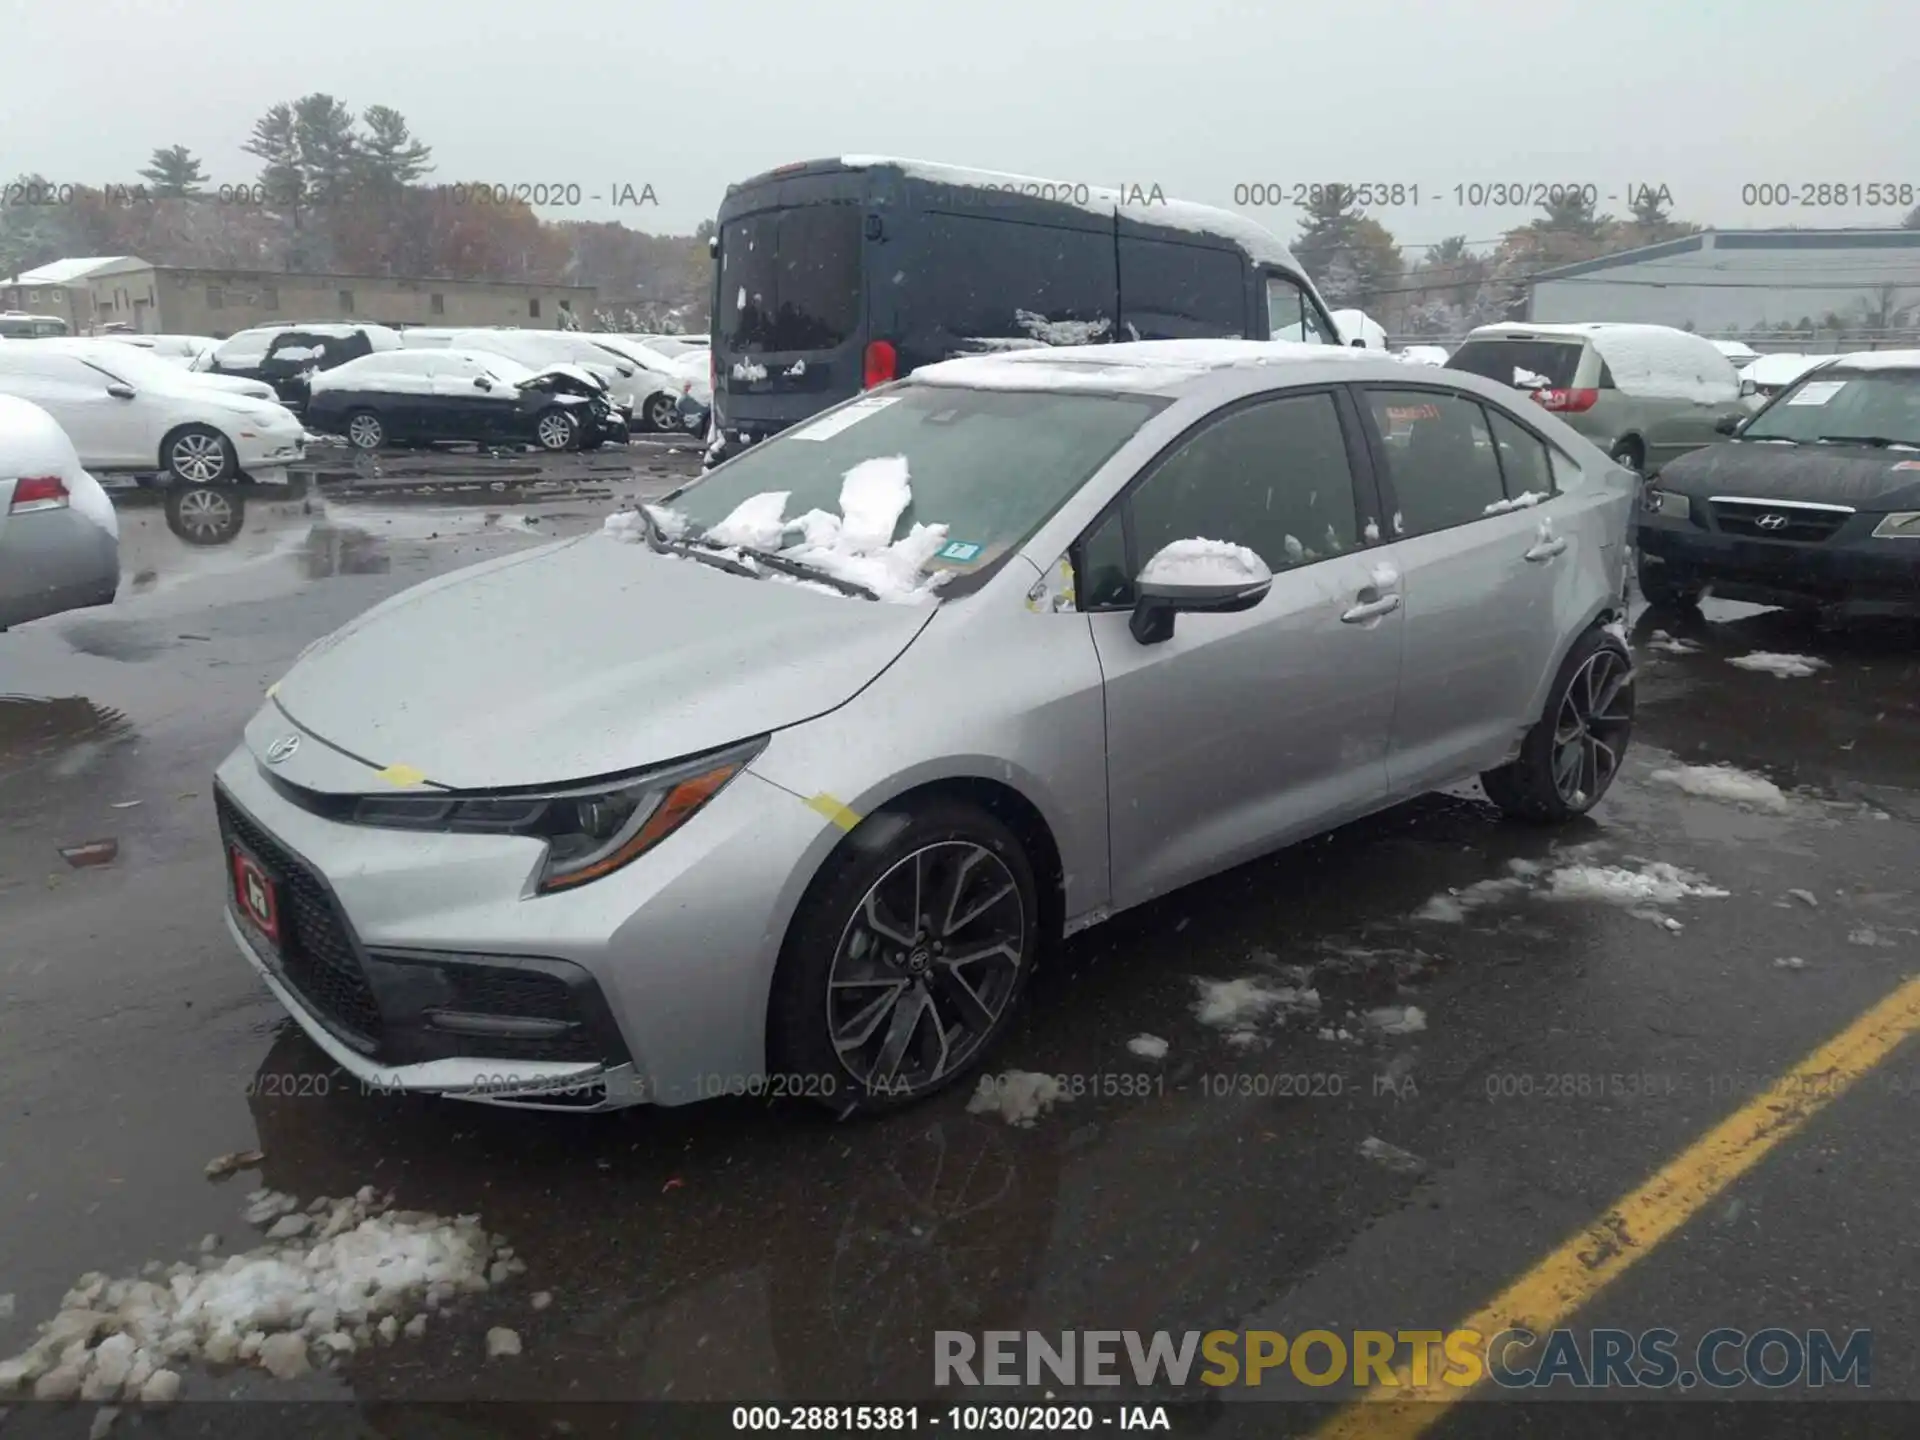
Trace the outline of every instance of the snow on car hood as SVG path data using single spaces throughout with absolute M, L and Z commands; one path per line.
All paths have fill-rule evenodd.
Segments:
M 378 768 L 400 763 L 422 771 L 430 782 L 459 789 L 544 784 L 593 778 L 672 759 L 803 722 L 845 703 L 899 656 L 936 611 L 852 600 L 791 585 L 730 575 L 684 559 L 591 534 L 453 573 L 393 597 L 311 648 L 279 684 L 275 698 L 297 725 Z
M 1714 444 L 1678 457 L 1661 469 L 1659 487 L 1698 497 L 1733 495 L 1763 500 L 1802 500 L 1815 503 L 1842 504 L 1865 510 L 1920 508 L 1920 454 L 1910 450 L 1882 450 L 1832 444 L 1775 444 L 1758 440 Z

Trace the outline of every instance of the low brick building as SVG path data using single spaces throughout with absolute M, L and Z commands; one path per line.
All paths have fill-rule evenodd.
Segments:
M 596 304 L 593 287 L 498 281 L 161 267 L 125 256 L 62 260 L 0 281 L 0 308 L 58 316 L 80 335 L 113 326 L 143 333 L 226 335 L 251 326 L 316 321 L 361 321 L 391 325 L 567 327 L 566 315 L 586 329 Z

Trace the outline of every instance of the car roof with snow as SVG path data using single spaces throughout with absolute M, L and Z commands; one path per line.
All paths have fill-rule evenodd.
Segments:
M 1850 352 L 1831 357 L 1836 368 L 1854 370 L 1907 369 L 1920 368 L 1920 349 Z
M 1415 378 L 1406 362 L 1378 351 L 1286 341 L 1190 339 L 1012 350 L 960 357 L 915 369 L 907 382 L 981 389 L 1058 390 L 1145 394 L 1176 397 L 1191 393 L 1210 377 L 1226 371 L 1244 374 L 1282 372 L 1287 383 L 1390 379 L 1405 384 Z M 1445 383 L 1471 389 L 1470 378 L 1449 371 Z M 1431 374 L 1420 374 L 1420 383 L 1431 383 Z

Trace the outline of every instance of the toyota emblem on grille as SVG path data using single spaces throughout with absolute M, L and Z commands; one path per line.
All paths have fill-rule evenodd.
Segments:
M 1779 513 L 1768 513 L 1759 517 L 1755 523 L 1759 528 L 1771 531 L 1775 531 L 1785 528 L 1789 523 L 1789 517 Z
M 300 745 L 300 738 L 297 733 L 284 736 L 272 743 L 265 752 L 265 759 L 268 764 L 275 765 L 282 763 L 296 753 Z

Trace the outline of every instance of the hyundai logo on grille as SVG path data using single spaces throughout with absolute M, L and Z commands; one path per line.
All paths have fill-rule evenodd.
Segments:
M 300 745 L 300 738 L 297 733 L 283 736 L 272 743 L 265 752 L 265 759 L 268 764 L 275 765 L 282 763 L 296 753 Z
M 1783 529 L 1789 524 L 1789 517 L 1779 513 L 1770 513 L 1760 516 L 1755 523 L 1759 528 L 1771 531 Z

